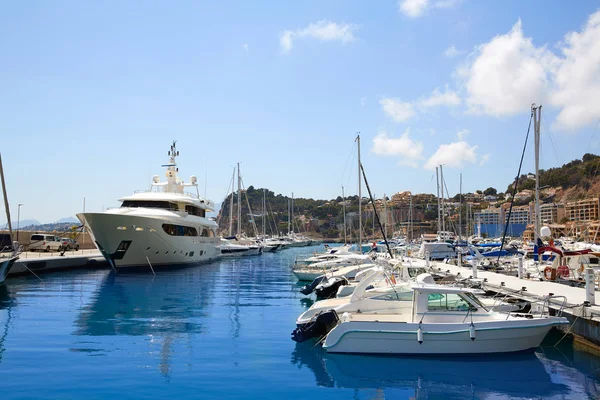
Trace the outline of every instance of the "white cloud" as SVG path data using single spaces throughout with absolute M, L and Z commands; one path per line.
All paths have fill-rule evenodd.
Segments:
M 537 48 L 532 44 L 532 40 L 523 36 L 522 25 L 520 19 L 507 34 L 496 36 L 489 42 L 477 47 L 475 52 L 473 61 L 459 72 L 465 79 L 465 86 L 468 94 L 466 100 L 471 112 L 497 116 L 505 116 L 523 112 L 529 109 L 532 102 L 542 102 L 549 82 L 549 72 L 556 61 L 555 56 L 544 48 Z
M 434 3 L 433 7 L 438 8 L 451 8 L 463 2 L 463 0 L 440 0 L 435 3 Z
M 451 90 L 446 85 L 444 93 L 437 88 L 435 88 L 429 97 L 423 97 L 417 101 L 409 102 L 403 102 L 399 99 L 391 98 L 382 98 L 379 102 L 386 114 L 396 122 L 404 122 L 415 116 L 417 110 L 423 112 L 424 112 L 431 108 L 442 106 L 457 106 L 461 104 L 461 100 L 457 93 Z
M 477 145 L 471 146 L 465 141 L 460 141 L 452 143 L 440 145 L 436 152 L 428 159 L 424 166 L 425 169 L 435 169 L 436 166 L 443 165 L 447 167 L 461 168 L 465 163 L 469 163 L 473 164 L 477 162 L 477 156 L 476 151 L 478 147 Z
M 579 128 L 596 121 L 600 116 L 600 102 L 598 98 L 600 91 L 600 10 L 590 16 L 581 33 L 575 32 L 567 33 L 560 47 L 563 57 L 555 71 L 553 91 L 550 97 L 551 104 L 562 108 L 553 124 L 559 129 L 569 130 Z
M 413 104 L 409 102 L 402 102 L 398 99 L 390 98 L 382 98 L 379 102 L 383 109 L 385 113 L 389 116 L 396 122 L 402 122 L 406 121 L 414 116 L 415 112 Z
M 479 167 L 480 166 L 482 166 L 488 162 L 490 158 L 490 154 L 485 154 L 480 157 Z
M 457 132 L 457 136 L 460 141 L 464 140 L 466 137 L 467 136 L 469 135 L 470 131 L 466 129 L 464 129 Z
M 339 24 L 326 20 L 322 20 L 315 23 L 312 23 L 305 28 L 294 30 L 285 30 L 280 36 L 280 46 L 283 53 L 287 53 L 293 48 L 293 41 L 302 38 L 311 38 L 323 41 L 339 41 L 343 43 L 347 43 L 355 40 L 354 33 L 360 26 L 353 24 Z
M 360 100 L 361 106 L 364 106 L 366 103 L 366 99 L 368 98 L 364 97 L 361 97 Z
M 422 15 L 428 6 L 428 0 L 399 0 L 398 5 L 399 11 L 406 15 L 410 17 L 418 17 Z
M 452 45 L 446 49 L 443 54 L 447 57 L 449 58 L 453 58 L 454 57 L 466 53 L 463 51 L 459 51 L 461 50 L 456 49 L 455 45 Z
M 245 42 L 242 46 L 243 49 L 245 53 L 248 53 L 249 51 L 249 45 L 246 43 Z
M 407 165 L 415 168 L 418 167 L 418 161 L 422 159 L 423 145 L 421 142 L 417 142 L 410 138 L 410 130 L 407 128 L 401 136 L 397 138 L 389 137 L 387 132 L 385 130 L 381 130 L 373 140 L 372 152 L 378 155 L 391 156 L 400 156 L 403 158 L 398 162 L 402 165 Z
M 439 0 L 432 3 L 428 0 L 398 0 L 398 7 L 399 11 L 409 17 L 415 18 L 423 15 L 427 9 L 431 7 L 436 8 L 451 8 L 463 2 L 463 0 Z
M 431 95 L 427 98 L 424 98 L 418 101 L 418 106 L 422 108 L 428 108 L 440 106 L 456 106 L 461 104 L 461 100 L 459 96 L 455 92 L 450 90 L 446 87 L 444 93 L 440 92 L 438 88 L 435 88 Z

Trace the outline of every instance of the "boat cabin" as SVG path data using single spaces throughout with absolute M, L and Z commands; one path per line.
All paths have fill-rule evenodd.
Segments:
M 444 286 L 435 284 L 430 274 L 421 274 L 417 279 L 418 283 L 412 287 L 414 295 L 413 306 L 413 322 L 435 323 L 462 322 L 466 317 L 475 318 L 484 316 L 489 317 L 490 313 L 474 294 L 472 289 Z

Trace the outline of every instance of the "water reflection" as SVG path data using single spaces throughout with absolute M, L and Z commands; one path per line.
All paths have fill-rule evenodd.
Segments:
M 173 353 L 178 339 L 203 332 L 205 323 L 211 316 L 209 308 L 213 300 L 213 294 L 219 269 L 217 265 L 166 271 L 162 271 L 155 277 L 146 273 L 118 273 L 110 272 L 101 283 L 88 305 L 84 306 L 75 321 L 76 330 L 73 334 L 79 336 L 147 336 L 150 347 L 149 353 L 158 358 L 158 368 L 162 375 L 169 379 Z M 74 351 L 86 351 L 90 349 L 70 349 Z M 151 350 L 158 345 L 159 351 Z
M 12 308 L 14 304 L 14 300 L 11 295 L 6 284 L 0 284 L 0 364 L 2 361 L 3 354 L 6 350 L 5 343 L 8 336 L 9 330 L 12 320 Z
M 400 389 L 414 391 L 414 398 L 427 398 L 443 394 L 443 398 L 480 398 L 488 396 L 500 396 L 536 398 L 560 397 L 572 392 L 570 385 L 554 382 L 538 357 L 534 353 L 517 354 L 502 356 L 450 358 L 431 358 L 368 356 L 333 354 L 328 354 L 320 348 L 315 348 L 313 343 L 297 343 L 292 355 L 291 362 L 301 367 L 308 367 L 314 374 L 317 385 L 327 387 L 362 389 Z

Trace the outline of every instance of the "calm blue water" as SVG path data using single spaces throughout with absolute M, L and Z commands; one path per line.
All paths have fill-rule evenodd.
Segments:
M 553 347 L 561 335 L 549 336 L 548 345 L 535 353 L 508 357 L 456 358 L 428 358 L 370 357 L 351 355 L 328 355 L 311 343 L 296 344 L 290 338 L 295 318 L 312 303 L 299 294 L 297 284 L 289 269 L 297 254 L 313 252 L 316 248 L 286 249 L 278 254 L 266 254 L 261 257 L 222 261 L 212 265 L 158 272 L 156 277 L 146 273 L 114 274 L 107 270 L 46 274 L 42 283 L 33 277 L 11 278 L 0 290 L 0 399 L 43 399 L 197 398 L 218 399 L 407 399 L 411 398 L 476 399 L 538 398 L 542 399 L 579 399 L 600 397 L 600 358 L 575 350 L 565 339 L 558 350 Z

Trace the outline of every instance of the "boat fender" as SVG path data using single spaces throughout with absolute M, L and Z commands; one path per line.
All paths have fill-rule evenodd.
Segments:
M 553 272 L 551 267 L 549 266 L 547 266 L 544 270 L 544 276 L 546 279 L 547 280 L 552 280 L 552 272 Z
M 474 341 L 476 338 L 476 332 L 475 327 L 473 323 L 472 322 L 469 328 L 469 335 L 471 340 Z
M 340 319 L 342 323 L 350 321 L 351 317 L 350 313 L 346 312 L 345 311 L 342 315 L 341 319 Z
M 417 330 L 417 339 L 419 344 L 421 345 L 423 342 L 423 332 L 421 328 L 421 324 L 419 324 L 419 328 Z

